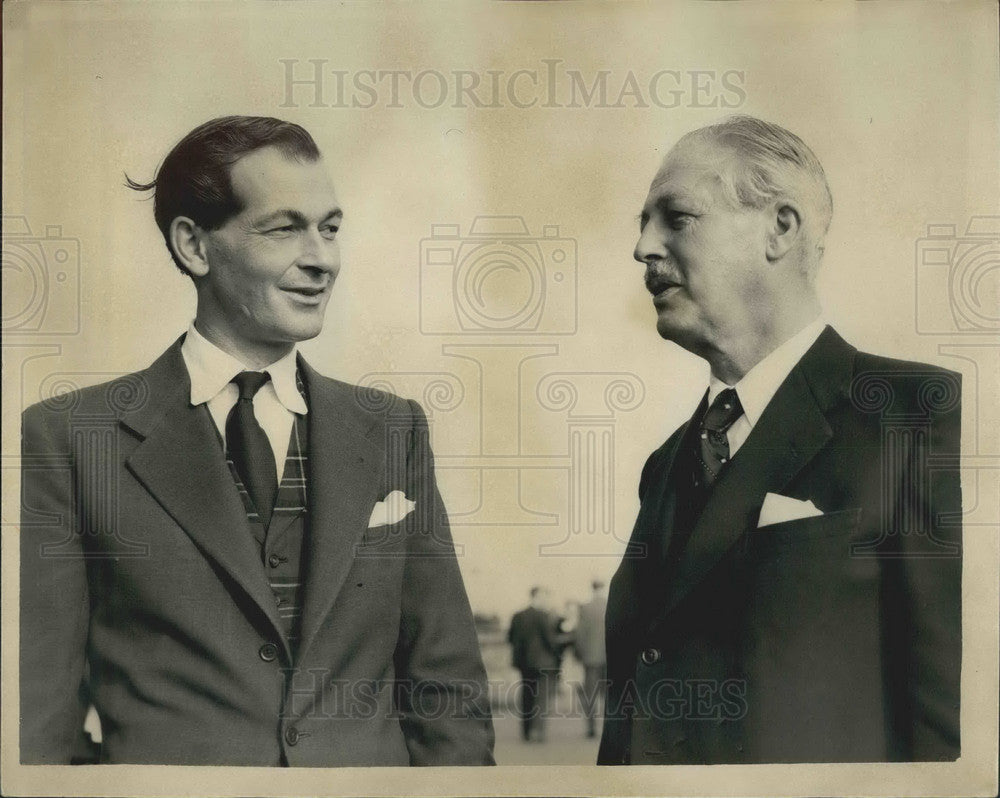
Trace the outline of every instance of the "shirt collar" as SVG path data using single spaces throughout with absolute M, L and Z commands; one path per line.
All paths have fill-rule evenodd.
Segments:
M 710 379 L 708 403 L 711 404 L 721 391 L 727 388 L 735 388 L 744 412 L 751 426 L 755 425 L 776 392 L 795 366 L 817 339 L 825 327 L 825 321 L 821 316 L 813 321 L 774 350 L 758 363 L 734 386 L 727 385 L 713 375 Z
M 200 334 L 192 321 L 180 349 L 191 379 L 191 404 L 195 406 L 208 402 L 221 392 L 237 374 L 249 368 L 238 359 L 222 350 Z M 297 353 L 294 347 L 290 352 L 263 370 L 269 372 L 275 393 L 280 403 L 291 412 L 302 414 L 307 413 L 307 406 L 296 384 Z

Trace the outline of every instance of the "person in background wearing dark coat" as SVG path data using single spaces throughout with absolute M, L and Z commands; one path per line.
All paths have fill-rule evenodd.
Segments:
M 824 322 L 815 285 L 833 204 L 822 166 L 804 141 L 777 125 L 742 115 L 685 135 L 667 154 L 648 191 L 633 257 L 643 265 L 660 335 L 708 361 L 710 382 L 694 415 L 647 459 L 639 484 L 640 509 L 627 555 L 610 583 L 607 622 L 610 687 L 599 764 L 681 764 L 956 760 L 960 753 L 961 598 L 960 375 L 937 367 L 863 353 Z
M 521 673 L 520 701 L 522 720 L 522 738 L 526 741 L 544 742 L 545 738 L 546 717 L 557 685 L 560 664 L 561 644 L 556 628 L 556 620 L 551 611 L 551 594 L 546 587 L 536 586 L 531 589 L 531 602 L 529 607 L 515 614 L 512 618 L 508 634 L 508 640 L 512 648 L 512 663 Z

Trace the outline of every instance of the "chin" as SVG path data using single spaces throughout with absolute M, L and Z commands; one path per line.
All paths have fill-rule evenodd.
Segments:
M 286 340 L 296 342 L 308 340 L 317 337 L 322 331 L 324 322 L 324 318 L 322 314 L 316 314 L 306 318 L 285 319 L 281 331 Z
M 657 331 L 662 338 L 672 342 L 686 350 L 698 355 L 703 349 L 703 340 L 693 328 L 680 324 L 676 318 L 665 318 L 661 315 L 657 320 Z
M 318 336 L 322 330 L 322 325 L 317 325 L 306 328 L 300 328 L 294 331 L 290 337 L 296 342 L 310 340 Z
M 677 342 L 678 337 L 683 337 L 683 330 L 679 328 L 675 320 L 665 316 L 663 313 L 657 316 L 656 327 L 657 331 L 663 339 Z
M 272 328 L 271 333 L 267 338 L 275 344 L 293 345 L 316 337 L 321 332 L 322 326 L 284 325 L 277 328 Z

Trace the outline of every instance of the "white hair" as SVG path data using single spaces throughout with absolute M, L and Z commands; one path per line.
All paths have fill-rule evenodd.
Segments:
M 733 155 L 719 172 L 723 185 L 732 202 L 747 207 L 758 208 L 783 197 L 797 203 L 802 217 L 802 224 L 812 247 L 807 247 L 805 269 L 811 273 L 818 265 L 823 253 L 823 241 L 832 217 L 832 197 L 823 168 L 815 155 L 799 137 L 778 125 L 745 115 L 738 115 L 686 134 L 677 144 L 690 140 L 716 143 L 730 150 Z

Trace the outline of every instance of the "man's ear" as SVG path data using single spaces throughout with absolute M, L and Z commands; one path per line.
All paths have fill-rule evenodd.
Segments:
M 193 277 L 203 277 L 209 272 L 209 266 L 206 254 L 206 243 L 204 239 L 205 231 L 188 217 L 179 216 L 172 221 L 169 229 L 171 249 L 177 258 Z
M 766 255 L 769 261 L 776 261 L 785 256 L 798 240 L 801 234 L 801 216 L 797 207 L 785 200 L 776 205 L 771 220 L 767 238 Z

